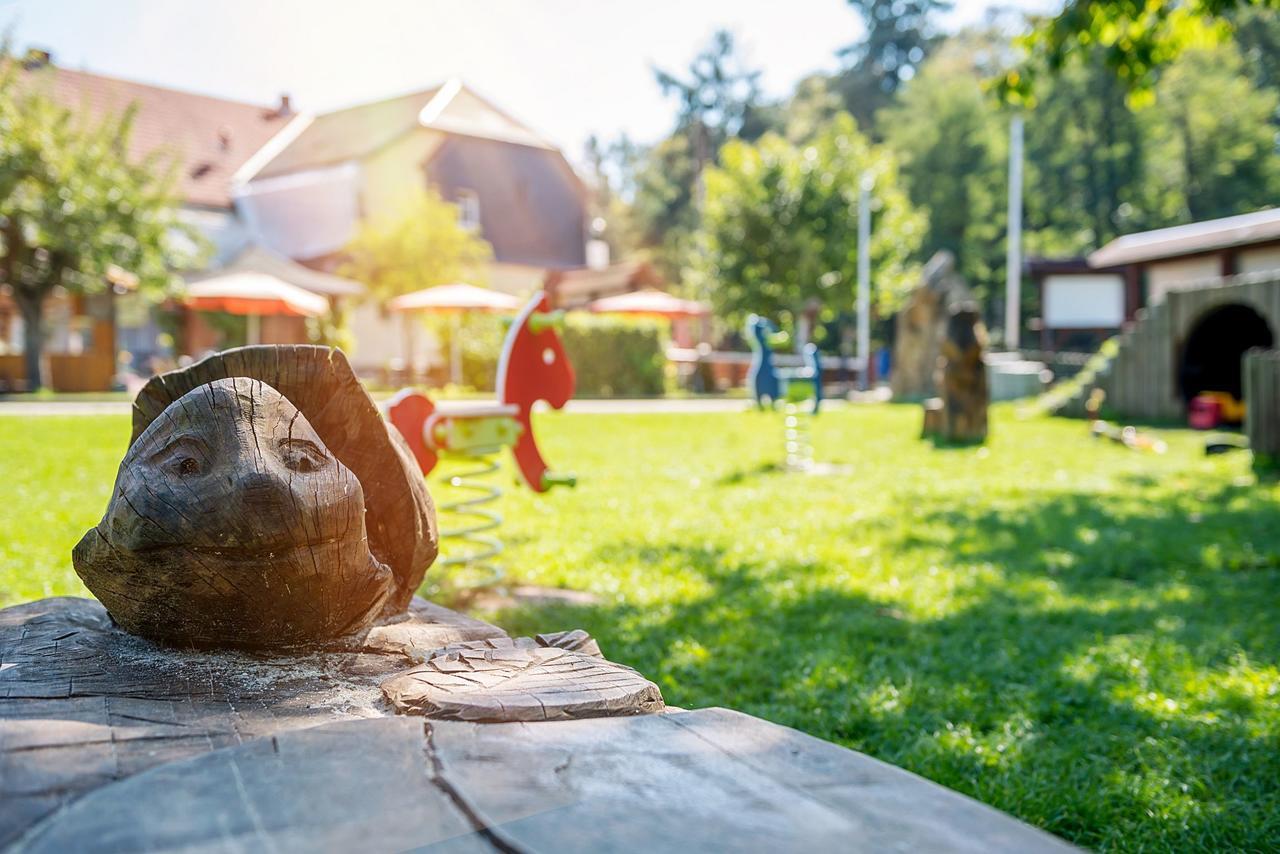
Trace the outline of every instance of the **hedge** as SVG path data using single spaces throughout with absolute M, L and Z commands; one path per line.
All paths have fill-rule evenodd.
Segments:
M 576 395 L 592 397 L 661 395 L 665 390 L 665 329 L 658 322 L 574 313 L 567 316 L 562 335 L 565 347 L 576 374 Z M 463 323 L 463 384 L 481 391 L 493 391 L 499 354 L 504 333 L 497 318 L 469 316 Z M 442 323 L 435 326 L 443 356 L 449 358 L 451 329 Z
M 666 362 L 664 342 L 667 336 L 664 327 L 655 321 L 623 319 L 615 317 L 569 314 L 563 333 L 564 346 L 577 376 L 576 394 L 580 396 L 621 397 L 662 395 L 665 390 Z

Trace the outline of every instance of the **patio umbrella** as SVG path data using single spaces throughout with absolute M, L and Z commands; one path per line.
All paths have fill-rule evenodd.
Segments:
M 260 316 L 275 315 L 311 317 L 325 314 L 329 309 L 329 302 L 325 297 L 299 287 L 266 272 L 239 271 L 208 277 L 187 285 L 185 302 L 191 308 L 203 311 L 219 311 L 248 317 L 247 343 L 256 343 L 260 337 Z
M 521 301 L 504 293 L 463 283 L 436 286 L 396 297 L 388 302 L 389 310 L 399 312 L 419 312 L 451 315 L 451 381 L 456 385 L 461 385 L 461 315 L 465 312 L 498 313 L 516 313 L 522 305 Z
M 628 314 L 675 318 L 701 317 L 710 314 L 710 308 L 706 304 L 695 301 L 682 299 L 673 295 L 654 289 L 646 289 L 595 300 L 587 305 L 587 309 L 595 313 Z

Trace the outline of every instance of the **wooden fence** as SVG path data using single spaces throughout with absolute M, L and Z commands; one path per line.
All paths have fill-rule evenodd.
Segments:
M 1216 309 L 1227 305 L 1240 304 L 1251 308 L 1264 318 L 1273 331 L 1280 334 L 1280 275 L 1274 272 L 1246 275 L 1207 282 L 1200 287 L 1169 292 L 1161 302 L 1140 310 L 1133 324 L 1122 334 L 1118 351 L 1101 383 L 1107 394 L 1106 407 L 1122 417 L 1155 420 L 1182 419 L 1185 411 L 1178 380 L 1180 364 L 1188 336 L 1198 323 Z M 1246 391 L 1246 404 L 1252 405 Z
M 1280 350 L 1255 349 L 1246 353 L 1243 359 L 1243 378 L 1245 399 L 1247 404 L 1246 431 L 1256 462 L 1262 467 L 1273 468 L 1280 464 Z

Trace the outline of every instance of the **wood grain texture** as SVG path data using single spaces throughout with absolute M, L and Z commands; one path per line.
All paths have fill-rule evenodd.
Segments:
M 893 369 L 889 378 L 894 400 L 915 400 L 939 394 L 940 388 L 936 381 L 936 368 L 941 345 L 945 335 L 949 308 L 968 298 L 968 289 L 963 279 L 956 273 L 954 255 L 944 250 L 935 253 L 924 269 L 921 283 L 909 294 L 906 304 L 896 315 L 893 357 Z
M 694 852 L 743 851 L 791 851 L 1066 852 L 1074 849 L 1057 839 L 965 797 L 885 763 L 792 730 L 726 709 L 702 709 L 657 715 L 527 724 L 473 724 L 443 721 L 431 723 L 432 749 L 439 773 L 474 818 L 493 833 L 507 850 L 574 852 L 633 849 L 641 838 L 644 850 Z
M 939 354 L 937 384 L 940 390 L 942 407 L 939 414 L 932 416 L 926 404 L 925 433 L 947 443 L 979 443 L 986 440 L 988 428 L 989 391 L 986 368 L 983 358 L 986 345 L 986 331 L 976 304 L 962 304 L 949 311 Z
M 165 409 L 131 445 L 122 463 L 105 516 L 79 543 L 72 554 L 76 571 L 122 627 L 145 638 L 191 647 L 269 648 L 302 645 L 365 629 L 381 614 L 395 585 L 391 571 L 371 554 L 365 528 L 365 499 L 360 481 L 328 450 L 305 417 L 282 394 L 259 380 L 232 377 L 196 387 Z
M 76 598 L 55 598 L 0 610 L 0 849 L 38 821 L 90 791 L 159 765 L 294 730 L 341 720 L 393 714 L 380 695 L 379 682 L 421 660 L 415 649 L 433 649 L 464 641 L 505 635 L 500 629 L 415 598 L 406 613 L 374 626 L 363 638 L 345 639 L 303 655 L 266 656 L 232 652 L 198 653 L 157 646 L 116 628 L 99 602 Z
M 50 599 L 0 611 L 0 849 L 20 851 L 398 851 L 427 847 L 434 851 L 570 852 L 636 849 L 694 851 L 1070 851 L 1062 842 L 968 798 L 866 756 L 745 715 L 718 709 L 531 723 L 481 724 L 395 716 L 378 698 L 377 683 L 408 663 L 419 643 L 449 644 L 501 631 L 417 600 L 404 618 L 369 631 L 373 645 L 345 643 L 305 656 L 262 657 L 236 653 L 188 653 L 152 645 L 113 627 L 99 603 L 81 599 Z M 543 638 L 586 649 L 583 632 Z M 511 647 L 549 649 L 529 638 Z
M 455 644 L 431 654 L 422 665 L 383 682 L 382 693 L 399 712 L 434 718 L 473 721 L 538 721 L 650 713 L 664 709 L 659 688 L 631 668 L 605 660 L 586 632 L 577 631 L 527 638 L 501 638 Z
M 390 568 L 395 581 L 386 606 L 389 612 L 404 611 L 438 552 L 438 534 L 434 508 L 412 455 L 398 433 L 385 422 L 371 397 L 359 382 L 342 352 L 325 346 L 246 346 L 217 353 L 188 367 L 153 377 L 136 396 L 133 412 L 133 443 L 170 405 L 201 385 L 232 377 L 256 378 L 275 389 L 299 410 L 331 454 L 357 478 L 364 492 L 369 549 L 377 560 Z

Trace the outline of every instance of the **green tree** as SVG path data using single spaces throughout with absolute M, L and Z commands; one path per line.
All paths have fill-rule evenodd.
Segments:
M 25 367 L 29 387 L 41 387 L 44 340 L 44 302 L 57 287 L 79 295 L 103 291 L 111 281 L 133 285 L 147 293 L 161 293 L 178 283 L 173 270 L 194 261 L 202 244 L 181 224 L 170 164 L 160 150 L 137 161 L 128 157 L 134 110 L 89 119 L 88 110 L 72 110 L 53 98 L 44 74 L 28 70 L 0 49 L 0 283 L 8 286 L 23 319 Z
M 366 284 L 369 296 L 381 303 L 396 296 L 434 286 L 464 281 L 479 285 L 493 251 L 488 243 L 460 223 L 457 206 L 443 199 L 433 188 L 416 192 L 400 209 L 364 221 L 345 248 L 339 274 Z
M 848 114 L 840 114 L 808 142 L 797 145 L 772 132 L 754 144 L 732 140 L 721 150 L 721 165 L 706 170 L 707 198 L 691 279 L 713 301 L 719 314 L 737 323 L 748 311 L 772 315 L 797 312 L 813 297 L 824 304 L 828 315 L 853 304 L 857 256 L 856 226 L 859 185 L 865 172 L 874 176 L 876 205 L 871 251 L 873 298 L 881 310 L 891 310 L 914 281 L 914 260 L 925 230 L 924 217 L 914 210 L 898 183 L 897 164 L 887 149 L 870 143 Z
M 1148 128 L 1127 102 L 1128 88 L 1111 73 L 1100 55 L 1090 62 L 1067 66 L 1040 88 L 1038 103 L 1026 116 L 1025 238 L 1029 254 L 1066 255 L 1085 253 L 1122 234 L 1168 224 L 1177 212 L 1176 188 L 1151 180 Z
M 1176 217 L 1193 221 L 1221 217 L 1271 206 L 1280 198 L 1280 156 L 1277 152 L 1276 114 L 1280 101 L 1274 88 L 1263 90 L 1254 87 L 1239 50 L 1230 42 L 1214 48 L 1189 50 L 1168 68 L 1157 86 L 1155 102 L 1148 117 L 1158 182 L 1179 189 L 1181 197 Z
M 921 248 L 923 259 L 944 248 L 956 255 L 958 268 L 980 299 L 1002 278 L 1005 253 L 1008 117 L 984 90 L 983 82 L 992 72 L 985 64 L 995 51 L 995 33 L 966 33 L 949 40 L 921 68 L 920 72 L 899 94 L 895 104 L 880 114 L 887 144 L 900 160 L 902 177 L 913 204 L 927 212 L 929 225 Z
M 759 71 L 745 68 L 736 54 L 733 36 L 729 31 L 719 30 L 713 35 L 710 45 L 693 60 L 685 77 L 655 68 L 655 77 L 664 96 L 676 96 L 679 105 L 676 132 L 688 139 L 697 174 L 708 162 L 713 162 L 721 146 L 731 138 L 755 139 L 768 128 L 760 111 Z
M 877 113 L 892 102 L 899 90 L 912 78 L 942 37 L 935 27 L 935 16 L 950 9 L 953 4 L 948 0 L 848 0 L 849 5 L 862 17 L 866 31 L 863 39 L 840 50 L 838 55 L 849 64 L 835 79 L 835 85 L 843 98 L 845 107 L 863 128 L 878 136 L 875 123 Z
M 484 285 L 485 264 L 492 258 L 492 247 L 475 232 L 460 223 L 458 206 L 445 200 L 431 187 L 416 192 L 399 208 L 363 222 L 345 248 L 339 274 L 363 283 L 367 289 L 366 299 L 372 299 L 381 304 L 394 297 L 430 287 L 461 282 Z M 412 364 L 412 331 L 415 320 L 407 313 L 404 317 L 406 364 Z M 444 341 L 445 325 L 437 322 L 433 327 L 438 340 Z
M 1191 48 L 1211 46 L 1226 38 L 1240 14 L 1252 9 L 1280 10 L 1280 0 L 1068 0 L 1057 15 L 1041 20 L 1021 42 L 1028 52 L 1028 60 L 1009 71 L 998 82 L 1003 96 L 1014 102 L 1027 102 L 1035 97 L 1034 88 L 1041 77 L 1052 76 L 1073 63 L 1101 61 L 1110 72 L 1126 86 L 1135 103 L 1148 102 L 1162 70 Z
M 655 68 L 655 79 L 665 95 L 677 98 L 678 110 L 674 132 L 635 159 L 632 206 L 636 232 L 642 244 L 651 249 L 664 274 L 677 281 L 692 249 L 692 235 L 698 225 L 705 167 L 718 162 L 718 153 L 726 141 L 737 138 L 756 139 L 773 125 L 773 110 L 761 104 L 758 80 L 760 72 L 747 69 L 737 54 L 732 35 L 726 31 L 715 32 L 710 44 L 695 57 L 684 76 Z

